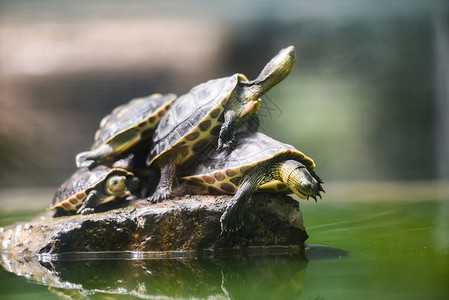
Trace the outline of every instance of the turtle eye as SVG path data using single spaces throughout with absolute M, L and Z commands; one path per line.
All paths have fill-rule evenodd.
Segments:
M 126 177 L 124 176 L 113 176 L 108 179 L 106 186 L 106 190 L 108 194 L 115 195 L 123 194 L 127 187 L 126 186 Z

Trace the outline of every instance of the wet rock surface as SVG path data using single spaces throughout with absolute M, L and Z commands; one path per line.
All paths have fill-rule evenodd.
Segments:
M 196 196 L 176 198 L 155 204 L 144 204 L 138 201 L 124 203 L 128 206 L 88 215 L 78 215 L 53 218 L 45 216 L 30 222 L 1 228 L 0 240 L 1 250 L 10 252 L 33 255 L 46 253 L 51 254 L 71 252 L 118 251 L 167 251 L 215 249 L 226 248 L 244 248 L 256 246 L 298 246 L 302 248 L 308 236 L 303 225 L 302 216 L 297 202 L 287 195 L 256 194 L 247 208 L 244 227 L 239 232 L 220 234 L 220 218 L 232 196 Z

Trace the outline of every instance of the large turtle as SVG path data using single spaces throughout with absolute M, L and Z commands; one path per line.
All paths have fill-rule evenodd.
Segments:
M 200 163 L 193 174 L 180 178 L 184 181 L 176 192 L 196 194 L 234 194 L 221 218 L 222 231 L 236 231 L 242 226 L 244 209 L 250 197 L 256 190 L 294 193 L 303 199 L 312 197 L 316 200 L 317 196 L 321 197 L 320 192 L 324 191 L 321 185 L 322 181 L 314 172 L 315 165 L 314 161 L 290 145 L 275 140 L 260 132 L 243 132 L 236 135 L 237 142 L 234 150 L 230 153 L 222 152 L 215 152 L 209 157 Z
M 154 134 L 152 150 L 148 158 L 148 165 L 158 168 L 161 174 L 159 183 L 155 193 L 147 199 L 153 202 L 159 201 L 170 197 L 174 177 L 176 172 L 176 168 L 195 156 L 199 156 L 210 145 L 218 139 L 217 150 L 231 149 L 234 142 L 234 136 L 237 127 L 251 118 L 260 106 L 260 97 L 274 86 L 287 77 L 296 61 L 296 53 L 293 45 L 282 50 L 269 61 L 255 80 L 249 81 L 244 74 L 235 74 L 229 77 L 211 80 L 194 87 L 186 94 L 178 98 L 167 113 L 161 120 L 159 125 Z
M 126 104 L 116 107 L 110 114 L 103 118 L 97 131 L 94 138 L 94 143 L 89 151 L 79 153 L 76 157 L 76 161 L 77 167 L 87 167 L 91 168 L 101 164 L 114 161 L 125 156 L 132 150 L 143 144 L 147 141 L 151 141 L 152 136 L 161 118 L 169 108 L 177 96 L 173 94 L 160 95 L 162 94 L 154 94 L 146 97 L 133 99 Z
M 50 209 L 57 209 L 69 212 L 74 212 L 82 214 L 87 214 L 92 213 L 97 206 L 114 200 L 123 198 L 132 199 L 133 197 L 131 193 L 138 185 L 139 179 L 132 173 L 123 169 L 117 168 L 111 168 L 104 166 L 98 166 L 90 171 L 88 168 L 80 168 L 66 181 L 60 186 L 55 195 Z

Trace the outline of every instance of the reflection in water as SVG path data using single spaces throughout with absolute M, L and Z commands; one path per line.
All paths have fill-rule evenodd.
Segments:
M 152 253 L 118 252 L 65 254 L 54 260 L 44 257 L 29 260 L 3 253 L 1 263 L 4 269 L 17 275 L 25 277 L 33 282 L 49 286 L 50 291 L 70 299 L 81 299 L 94 294 L 99 297 L 113 294 L 120 295 L 132 295 L 139 298 L 146 299 L 157 297 L 170 298 L 244 298 L 249 295 L 253 298 L 267 298 L 266 291 L 270 289 L 273 298 L 294 298 L 301 294 L 308 261 L 306 257 L 288 248 L 270 248 L 248 250 L 244 252 L 223 255 L 211 254 L 198 256 L 192 253 Z M 342 253 L 329 249 L 322 252 L 329 256 L 338 257 Z M 320 247 L 314 246 L 314 253 L 320 253 Z

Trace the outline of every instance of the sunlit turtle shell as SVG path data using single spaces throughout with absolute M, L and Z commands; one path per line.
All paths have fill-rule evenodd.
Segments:
M 184 188 L 188 188 L 192 194 L 235 194 L 239 187 L 241 180 L 247 171 L 257 165 L 274 159 L 281 160 L 286 160 L 290 159 L 299 161 L 311 172 L 313 172 L 315 165 L 314 161 L 298 150 L 294 147 L 276 140 L 260 132 L 253 133 L 242 133 L 237 136 L 237 142 L 234 150 L 230 153 L 222 152 L 214 152 L 208 157 L 203 160 L 192 175 L 181 178 L 186 181 Z M 293 193 L 286 184 L 278 180 L 272 180 L 262 184 L 259 188 L 260 191 Z
M 108 161 L 114 161 L 124 156 L 132 150 L 146 142 L 150 144 L 154 132 L 161 118 L 166 113 L 177 96 L 173 94 L 160 95 L 162 94 L 154 94 L 147 97 L 134 99 L 126 104 L 116 107 L 110 114 L 103 118 L 95 135 L 93 145 L 90 151 L 83 152 L 77 155 L 76 161 L 78 167 L 92 167 Z
M 123 169 L 117 168 L 111 168 L 104 166 L 99 166 L 91 170 L 87 168 L 80 168 L 66 181 L 60 186 L 55 195 L 50 209 L 60 208 L 66 211 L 79 211 L 89 194 L 93 191 L 95 191 L 98 198 L 95 202 L 95 206 L 103 204 L 117 199 L 126 198 L 131 196 L 131 192 L 136 186 L 138 181 L 134 174 Z M 112 192 L 108 191 L 109 180 L 113 180 L 115 178 L 123 178 L 124 180 L 119 187 Z
M 182 153 L 178 158 L 177 163 L 181 164 L 196 154 L 200 152 L 209 144 L 218 137 L 223 120 L 222 114 L 225 109 L 224 105 L 234 89 L 239 80 L 248 80 L 243 74 L 235 74 L 232 76 L 208 81 L 195 87 L 186 94 L 178 98 L 173 104 L 168 112 L 162 119 L 159 126 L 155 132 L 149 165 L 160 156 L 177 149 L 181 149 Z

